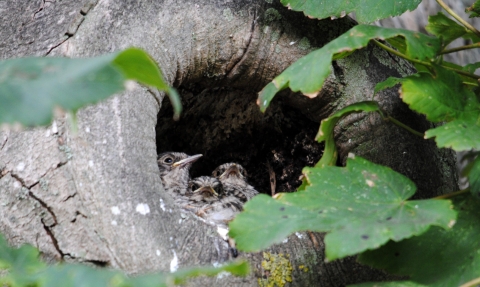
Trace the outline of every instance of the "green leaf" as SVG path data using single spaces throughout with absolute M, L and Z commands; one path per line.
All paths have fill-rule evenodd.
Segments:
M 428 17 L 428 23 L 425 28 L 428 32 L 438 37 L 443 39 L 443 45 L 446 46 L 454 40 L 462 36 L 468 32 L 464 27 L 460 25 L 455 21 L 449 18 L 443 13 L 439 12 L 437 15 Z
M 478 102 L 474 93 L 462 84 L 460 77 L 455 73 L 439 66 L 434 66 L 434 75 L 425 72 L 421 72 L 401 79 L 402 84 L 400 92 L 403 101 L 409 105 L 411 109 L 426 115 L 428 120 L 435 122 L 445 121 L 449 121 L 458 117 L 463 113 L 478 110 Z
M 75 264 L 57 264 L 49 267 L 33 275 L 28 277 L 32 285 L 40 287 L 76 287 L 99 286 L 134 286 L 129 283 L 129 278 L 119 271 L 104 269 L 98 269 L 83 265 Z M 17 278 L 21 276 L 21 274 L 16 274 L 14 273 Z M 157 281 L 157 286 L 159 285 Z
M 406 55 L 407 45 L 405 40 L 406 39 L 400 36 L 396 36 L 398 37 L 394 37 L 386 39 L 387 42 L 398 50 L 401 53 Z
M 0 269 L 5 269 L 9 271 L 0 277 L 0 285 L 19 286 L 56 287 L 64 287 L 109 286 L 113 287 L 142 286 L 146 287 L 171 286 L 174 284 L 182 284 L 189 278 L 195 277 L 203 275 L 210 276 L 215 276 L 223 272 L 228 272 L 233 275 L 240 276 L 246 275 L 250 272 L 248 263 L 244 261 L 237 261 L 218 267 L 199 267 L 187 268 L 171 273 L 159 273 L 139 276 L 137 277 L 129 277 L 117 270 L 101 269 L 83 265 L 73 264 L 65 264 L 47 265 L 40 261 L 38 250 L 29 245 L 24 245 L 19 248 L 13 248 L 9 247 L 5 239 L 0 234 Z
M 164 91 L 168 90 L 168 86 L 163 79 L 163 77 L 155 62 L 151 59 L 149 55 L 140 49 L 134 48 L 130 48 L 125 50 L 116 56 L 113 62 L 122 72 L 128 80 L 129 79 L 136 80 L 143 83 L 157 88 Z
M 38 286 L 51 287 L 60 287 L 69 286 L 73 287 L 102 286 L 117 286 L 121 287 L 128 286 L 139 286 L 146 287 L 169 286 L 186 283 L 187 279 L 204 275 L 209 276 L 215 276 L 222 272 L 228 272 L 234 275 L 243 276 L 249 273 L 249 266 L 247 262 L 241 261 L 230 263 L 220 267 L 195 267 L 182 269 L 173 273 L 162 273 L 143 275 L 136 277 L 128 277 L 120 271 L 116 271 L 105 269 L 97 269 L 82 265 L 75 265 L 71 264 L 57 265 L 47 268 L 45 271 L 37 273 L 32 282 L 37 282 Z M 57 279 L 62 277 L 62 281 Z
M 478 67 L 480 67 L 477 63 L 468 64 L 464 66 L 461 66 L 457 64 L 443 60 L 441 64 L 441 66 L 445 68 L 449 68 L 451 70 L 455 69 L 456 70 L 462 70 L 467 72 L 473 74 Z M 478 86 L 479 83 L 477 79 L 461 74 L 456 73 L 460 76 L 460 78 L 464 85 L 468 84 L 467 87 L 468 88 L 472 89 L 472 87 Z M 427 67 L 423 66 L 422 65 L 423 69 L 421 70 L 417 68 L 418 73 L 419 72 L 426 72 L 430 73 L 430 71 Z M 421 65 L 415 65 L 416 67 Z
M 436 128 L 426 131 L 425 136 L 426 140 L 434 137 L 438 147 L 443 148 L 451 148 L 457 151 L 467 151 L 471 149 L 480 149 L 480 111 L 475 111 L 461 114 L 459 118 Z
M 273 80 L 274 87 L 270 85 L 264 88 L 260 94 L 259 100 L 264 110 L 267 107 L 272 99 L 274 94 L 283 89 L 288 87 L 295 92 L 299 91 L 310 97 L 315 97 L 321 89 L 325 80 L 330 73 L 332 60 L 338 55 L 346 55 L 345 52 L 352 51 L 365 47 L 371 39 L 383 39 L 394 38 L 398 36 L 405 38 L 406 42 L 406 47 L 405 54 L 410 58 L 428 61 L 436 55 L 440 48 L 440 39 L 419 33 L 400 29 L 392 29 L 375 26 L 365 25 L 359 25 L 354 27 L 336 39 L 332 41 L 320 49 L 314 51 L 298 60 Z
M 240 276 L 244 276 L 250 273 L 250 269 L 249 264 L 244 261 L 238 261 L 232 262 L 220 267 L 197 267 L 182 269 L 176 272 L 166 275 L 164 281 L 167 282 L 173 282 L 176 284 L 183 284 L 187 279 L 204 275 L 207 276 L 215 276 L 223 272 L 228 272 L 233 275 Z M 133 286 L 145 286 L 140 284 L 136 285 Z
M 316 167 L 332 166 L 336 164 L 338 152 L 337 151 L 334 139 L 334 135 L 333 131 L 336 124 L 341 118 L 348 115 L 352 113 L 364 112 L 379 111 L 379 108 L 377 102 L 371 101 L 366 101 L 362 102 L 359 102 L 348 106 L 335 113 L 335 114 L 321 121 L 320 128 L 316 136 L 316 140 L 319 142 L 325 141 L 325 147 L 323 155 L 319 162 L 316 165 Z
M 466 71 L 473 74 L 476 70 L 480 68 L 480 62 L 475 62 L 477 63 L 473 63 L 465 65 L 462 69 L 465 71 Z
M 478 155 L 477 158 L 473 161 L 472 165 L 468 174 L 468 178 L 471 192 L 478 198 L 480 198 L 480 158 Z
M 8 285 L 9 286 L 32 286 L 34 281 L 31 278 L 38 272 L 47 268 L 47 265 L 39 260 L 39 251 L 35 248 L 29 245 L 24 245 L 19 248 L 11 248 L 3 237 L 0 233 L 0 270 L 9 270 L 4 276 L 0 276 L 0 286 Z
M 480 204 L 478 200 L 473 199 L 471 195 L 467 195 L 455 197 L 453 201 L 454 207 L 458 214 L 458 220 L 452 229 L 447 230 L 435 227 L 431 227 L 428 231 L 419 236 L 410 238 L 397 243 L 391 242 L 376 250 L 366 252 L 358 257 L 360 261 L 374 267 L 384 269 L 394 274 L 410 276 L 410 280 L 430 286 L 459 286 L 473 279 L 480 277 L 480 224 Z
M 472 31 L 471 30 L 467 30 L 467 33 L 461 38 L 467 39 L 471 41 L 473 42 L 471 43 L 476 43 L 480 42 L 480 37 Z
M 277 92 L 278 93 L 281 89 L 282 88 L 278 88 L 273 84 L 275 83 L 271 82 L 266 86 L 259 92 L 259 96 L 257 100 L 257 104 L 259 105 L 261 112 L 265 112 L 269 104 Z
M 122 90 L 124 80 L 120 72 L 109 63 L 114 59 L 113 54 L 101 57 L 89 59 L 41 58 L 22 58 L 3 61 L 0 67 L 0 123 L 7 123 L 19 122 L 27 126 L 48 124 L 52 117 L 52 110 L 56 105 L 65 109 L 74 111 L 87 104 L 96 102 Z
M 178 119 L 182 109 L 180 98 L 175 89 L 169 87 L 156 63 L 145 51 L 137 48 L 130 48 L 119 53 L 113 62 L 122 72 L 127 79 L 135 80 L 143 84 L 155 87 L 156 88 L 167 93 L 173 107 L 174 113 L 174 119 Z
M 331 17 L 341 17 L 351 12 L 355 12 L 357 21 L 361 23 L 370 23 L 380 19 L 386 18 L 392 16 L 398 16 L 409 10 L 412 11 L 418 6 L 421 0 L 369 0 L 347 1 L 333 1 L 311 0 L 281 0 L 282 4 L 295 11 L 302 11 L 311 18 L 316 18 L 321 19 Z
M 57 58 L 25 58 L 11 59 L 0 62 L 0 123 L 13 123 L 18 122 L 26 126 L 45 125 L 51 121 L 53 108 L 58 107 L 74 112 L 85 105 L 95 103 L 123 90 L 125 81 L 130 78 L 147 85 L 151 85 L 169 93 L 177 116 L 181 108 L 178 97 L 165 83 L 157 66 L 146 53 L 138 49 L 132 48 L 125 51 L 93 58 L 79 59 Z
M 391 88 L 398 84 L 402 82 L 402 79 L 400 78 L 390 77 L 385 80 L 381 82 L 376 84 L 374 91 L 374 93 L 376 93 L 382 90 L 389 88 Z
M 469 14 L 469 18 L 479 17 L 480 15 L 480 0 L 477 0 L 473 5 L 467 8 L 466 8 L 465 12 Z
M 323 232 L 329 232 L 325 238 L 327 259 L 331 260 L 355 254 L 365 250 L 377 248 L 391 239 L 398 241 L 424 232 L 432 225 L 437 225 L 447 229 L 457 215 L 451 208 L 450 202 L 446 200 L 406 200 L 415 193 L 415 185 L 407 178 L 386 167 L 374 164 L 359 157 L 348 159 L 346 168 L 330 166 L 322 168 L 305 168 L 304 173 L 310 185 L 303 191 L 278 195 L 277 200 L 261 193 L 245 204 L 244 212 L 240 213 L 230 225 L 230 234 L 235 240 L 239 249 L 246 251 L 258 251 L 281 241 L 289 234 L 296 231 L 307 230 Z

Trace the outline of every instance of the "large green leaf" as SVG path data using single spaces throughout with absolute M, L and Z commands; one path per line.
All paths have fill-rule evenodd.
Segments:
M 480 42 L 480 38 L 477 34 L 470 30 L 467 31 L 467 32 L 462 38 L 472 41 L 472 43 L 476 43 Z
M 321 19 L 331 17 L 343 17 L 346 13 L 355 12 L 357 21 L 361 23 L 370 23 L 387 17 L 400 15 L 409 10 L 412 11 L 418 6 L 421 0 L 360 0 L 356 1 L 320 0 L 281 0 L 282 4 L 295 11 L 303 11 L 307 16 Z
M 307 230 L 329 232 L 325 238 L 327 259 L 331 260 L 355 254 L 365 250 L 377 248 L 391 239 L 398 241 L 425 232 L 431 224 L 447 228 L 454 222 L 456 214 L 451 208 L 450 202 L 446 200 L 406 200 L 415 193 L 415 185 L 407 178 L 386 167 L 374 164 L 359 157 L 348 159 L 346 168 L 328 166 L 321 168 L 305 168 L 304 173 L 309 183 L 305 190 L 294 193 L 282 194 L 275 199 L 265 195 L 258 195 L 245 205 L 244 210 L 230 225 L 230 234 L 236 241 L 238 249 L 246 251 L 257 251 L 280 242 L 289 234 L 296 231 Z
M 449 121 L 459 117 L 467 112 L 473 112 L 479 109 L 479 104 L 474 93 L 463 84 L 460 77 L 457 73 L 453 72 L 439 66 L 434 66 L 434 74 L 426 72 L 422 72 L 403 78 L 390 78 L 376 85 L 375 90 L 376 92 L 383 89 L 391 87 L 399 83 L 402 83 L 400 94 L 403 100 L 415 111 L 425 114 L 430 121 L 438 122 L 443 121 Z
M 428 139 L 434 137 L 438 147 L 442 147 L 451 148 L 457 151 L 467 151 L 471 149 L 480 149 L 480 111 L 465 112 L 461 114 L 458 119 L 454 120 L 434 129 L 431 129 L 425 132 L 425 138 Z
M 391 242 L 376 250 L 366 252 L 359 257 L 360 261 L 377 268 L 382 268 L 394 274 L 410 276 L 410 280 L 430 286 L 458 286 L 471 280 L 480 277 L 480 202 L 468 195 L 458 197 L 453 200 L 455 210 L 458 212 L 458 220 L 452 229 L 447 230 L 435 227 L 430 228 L 427 232 L 417 237 L 413 237 L 396 243 Z
M 271 82 L 265 86 L 259 94 L 259 98 L 257 100 L 257 105 L 259 105 L 261 112 L 265 112 L 268 106 L 272 100 L 275 95 L 281 90 L 285 88 L 286 87 L 278 88 L 277 88 L 273 82 Z
M 92 286 L 119 287 L 135 287 L 139 286 L 144 287 L 163 287 L 176 285 L 185 283 L 187 279 L 204 275 L 209 276 L 215 276 L 222 272 L 228 272 L 234 275 L 242 276 L 249 273 L 249 268 L 247 262 L 233 262 L 220 267 L 198 267 L 182 269 L 173 273 L 161 273 L 138 276 L 139 277 L 128 277 L 119 271 L 92 268 L 88 266 L 68 264 L 52 266 L 30 277 L 31 283 L 36 283 L 38 287 L 88 287 Z
M 136 286 L 151 287 L 170 286 L 183 283 L 189 278 L 203 275 L 214 276 L 222 272 L 228 272 L 234 275 L 242 276 L 249 273 L 249 268 L 248 263 L 239 261 L 230 263 L 220 267 L 197 267 L 182 269 L 176 272 L 170 273 L 161 273 L 130 277 L 119 271 L 94 268 L 84 265 L 68 264 L 46 265 L 40 261 L 38 250 L 28 245 L 24 245 L 18 249 L 9 247 L 3 236 L 0 235 L 0 270 L 5 269 L 9 271 L 4 276 L 0 278 L 0 285 L 4 287 L 4 284 L 14 287 L 32 286 L 43 287 L 77 287 L 98 286 L 121 287 Z
M 402 78 L 401 78 L 390 77 L 385 80 L 379 83 L 377 83 L 374 89 L 374 93 L 376 93 L 382 90 L 389 88 L 391 88 L 398 84 L 402 82 Z
M 474 63 L 468 64 L 463 67 L 462 66 L 462 70 L 466 71 L 473 74 L 476 70 L 480 68 L 480 62 L 476 62 Z M 477 82 L 478 84 L 478 81 Z
M 348 115 L 352 113 L 365 112 L 378 111 L 379 109 L 377 102 L 371 101 L 365 101 L 363 102 L 359 102 L 348 106 L 342 109 L 326 119 L 322 120 L 316 139 L 319 143 L 325 141 L 325 147 L 323 155 L 319 162 L 315 165 L 318 167 L 328 166 L 332 166 L 336 164 L 338 152 L 337 151 L 334 139 L 334 135 L 333 131 L 336 124 L 341 118 Z
M 10 248 L 2 235 L 0 233 L 0 270 L 15 270 L 14 272 L 10 271 L 11 278 L 6 281 L 2 281 L 4 277 L 0 277 L 0 284 L 3 282 L 11 282 L 13 286 L 24 286 L 29 284 L 30 282 L 27 277 L 39 270 L 46 268 L 46 265 L 38 259 L 40 255 L 38 250 L 29 245 L 24 245 L 19 248 Z
M 416 32 L 405 30 L 384 28 L 376 26 L 364 25 L 359 25 L 354 27 L 336 39 L 332 41 L 320 49 L 314 51 L 298 60 L 273 80 L 274 87 L 270 84 L 265 87 L 260 93 L 258 102 L 262 110 L 265 110 L 277 92 L 288 87 L 293 91 L 299 91 L 310 97 L 315 97 L 321 89 L 325 80 L 330 73 L 332 59 L 339 55 L 346 55 L 345 52 L 352 51 L 365 47 L 371 39 L 383 39 L 394 38 L 398 36 L 405 38 L 406 42 L 406 47 L 405 54 L 411 58 L 428 61 L 435 56 L 440 49 L 441 44 L 439 39 Z
M 18 122 L 26 126 L 43 125 L 47 124 L 51 121 L 53 108 L 58 107 L 74 112 L 85 105 L 95 103 L 123 90 L 125 81 L 129 79 L 158 88 L 169 93 L 177 117 L 181 110 L 181 106 L 178 96 L 174 90 L 168 87 L 154 61 L 142 50 L 131 48 L 123 51 L 94 58 L 80 59 L 58 58 L 24 58 L 12 59 L 0 62 L 0 123 L 13 123 Z
M 444 45 L 445 47 L 454 40 L 464 35 L 468 32 L 464 27 L 460 25 L 455 21 L 449 18 L 443 13 L 439 12 L 437 15 L 428 17 L 428 23 L 425 28 L 428 32 L 438 37 L 443 39 Z

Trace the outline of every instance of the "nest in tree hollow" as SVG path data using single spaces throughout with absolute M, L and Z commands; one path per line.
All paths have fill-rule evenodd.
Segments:
M 179 91 L 181 95 L 184 111 L 179 121 L 172 121 L 172 108 L 167 99 L 165 99 L 160 110 L 156 129 L 157 143 L 157 152 L 170 151 L 181 151 L 190 154 L 202 153 L 204 156 L 192 166 L 191 173 L 192 177 L 203 175 L 209 175 L 219 165 L 226 162 L 236 162 L 244 166 L 248 174 L 248 180 L 259 192 L 271 194 L 270 174 L 269 169 L 274 171 L 276 182 L 276 192 L 284 192 L 293 191 L 302 183 L 299 179 L 303 167 L 312 166 L 321 158 L 324 146 L 313 140 L 319 128 L 319 123 L 308 119 L 298 110 L 288 105 L 287 101 L 283 101 L 281 96 L 277 96 L 265 114 L 261 113 L 256 103 L 257 94 L 228 88 L 219 88 L 205 89 L 195 85 L 180 86 Z

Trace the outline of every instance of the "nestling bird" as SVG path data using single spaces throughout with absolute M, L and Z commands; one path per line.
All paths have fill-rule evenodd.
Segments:
M 187 209 L 194 212 L 198 216 L 203 218 L 207 221 L 217 225 L 221 224 L 225 225 L 230 221 L 243 209 L 243 202 L 238 198 L 232 195 L 225 193 L 221 183 L 218 179 L 206 176 L 202 176 L 191 180 L 189 184 L 188 204 L 184 207 Z
M 182 207 L 193 212 L 198 216 L 204 219 L 208 222 L 216 225 L 217 231 L 229 244 L 233 257 L 236 257 L 238 254 L 235 248 L 235 242 L 227 236 L 228 230 L 228 224 L 243 208 L 243 202 L 237 197 L 232 194 L 225 193 L 221 183 L 218 179 L 206 176 L 202 176 L 191 180 L 189 184 L 189 188 L 188 203 Z
M 247 183 L 246 178 L 246 172 L 244 168 L 239 164 L 233 163 L 226 163 L 221 165 L 214 170 L 212 174 L 214 177 L 219 179 L 223 186 L 226 193 L 231 194 L 240 199 L 243 203 L 249 200 L 253 197 L 259 193 L 251 186 Z
M 203 155 L 199 154 L 190 156 L 184 153 L 176 152 L 166 152 L 159 154 L 157 162 L 159 168 L 161 180 L 166 192 L 173 196 L 176 203 L 179 204 L 185 200 L 186 200 L 185 196 L 190 178 L 189 171 L 192 164 Z

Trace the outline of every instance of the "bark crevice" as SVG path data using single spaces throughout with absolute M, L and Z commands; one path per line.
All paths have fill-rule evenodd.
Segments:
M 42 0 L 40 7 L 33 13 L 32 17 L 32 21 L 34 21 L 37 14 L 43 11 L 44 11 L 45 7 L 45 4 L 48 3 L 54 3 L 54 1 Z
M 38 184 L 38 181 L 35 182 L 29 186 L 27 186 L 27 185 L 24 179 L 23 179 L 17 174 L 16 174 L 12 171 L 8 171 L 5 173 L 10 173 L 11 177 L 15 179 L 20 183 L 22 187 L 28 190 L 29 190 L 34 186 Z
M 58 223 L 56 214 L 53 211 L 51 207 L 47 205 L 47 203 L 42 200 L 38 197 L 34 195 L 32 191 L 29 191 L 29 196 L 39 203 L 44 209 L 46 209 L 48 213 L 52 216 L 53 221 L 54 222 L 48 225 L 43 221 L 44 219 L 42 218 L 42 223 L 46 226 L 50 228 L 56 226 Z
M 62 251 L 59 246 L 57 238 L 54 235 L 51 229 L 52 228 L 56 225 L 50 226 L 45 223 L 44 219 L 42 217 L 41 222 L 46 233 L 51 240 L 52 243 L 55 249 L 58 253 L 61 261 L 62 260 L 66 257 L 64 256 L 68 256 L 73 259 L 75 258 L 68 254 L 67 254 Z
M 2 143 L 1 148 L 0 146 L 0 151 L 3 150 L 3 149 L 7 143 L 9 136 L 8 138 L 8 133 L 4 133 L 4 135 L 5 135 L 3 140 Z
M 257 19 L 257 11 L 256 9 L 254 10 L 253 19 L 251 25 L 251 29 L 249 34 L 248 37 L 247 42 L 244 47 L 242 55 L 240 55 L 237 61 L 233 64 L 231 69 L 227 69 L 226 73 L 226 79 L 230 79 L 235 76 L 238 72 L 238 67 L 243 63 L 250 53 L 250 49 L 252 41 L 255 31 Z
M 88 0 L 80 10 L 74 17 L 70 23 L 62 39 L 56 44 L 55 44 L 48 49 L 44 56 L 50 55 L 55 49 L 59 47 L 66 42 L 72 37 L 74 36 L 84 21 L 86 17 L 90 10 L 96 6 L 99 0 Z M 41 8 L 43 11 L 43 7 L 45 2 L 56 3 L 53 1 L 43 0 L 43 4 Z

